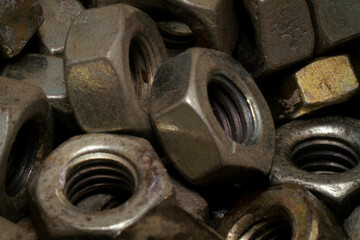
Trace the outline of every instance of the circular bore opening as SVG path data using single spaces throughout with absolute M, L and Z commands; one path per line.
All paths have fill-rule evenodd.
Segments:
M 294 164 L 300 169 L 304 170 L 308 172 L 320 174 L 327 173 L 339 173 L 348 171 L 355 167 L 359 163 L 359 158 L 357 152 L 348 144 L 339 139 L 333 138 L 310 138 L 312 139 L 307 139 L 299 143 L 292 149 L 291 154 L 291 159 Z
M 73 205 L 88 211 L 100 211 L 108 209 L 112 209 L 117 207 L 124 203 L 134 194 L 136 185 L 135 179 L 131 171 L 125 166 L 118 162 L 107 159 L 90 159 L 77 164 L 69 170 L 66 178 L 65 191 L 66 196 Z
M 164 41 L 166 47 L 172 49 L 184 49 L 189 48 L 194 46 L 195 39 L 193 34 L 189 26 L 186 24 L 182 22 L 174 20 L 170 21 L 163 21 L 157 22 L 157 25 L 160 33 Z
M 264 218 L 258 221 L 251 225 L 241 237 L 239 237 L 239 240 L 257 240 L 261 239 L 262 240 L 292 240 L 292 230 L 290 222 L 282 216 L 276 216 L 278 217 Z
M 254 131 L 254 122 L 251 110 L 244 96 L 240 91 L 230 80 L 223 76 L 219 75 L 215 75 L 208 85 L 208 96 L 211 107 L 215 116 L 222 127 L 225 131 L 228 136 L 232 138 L 235 142 L 241 143 L 245 142 L 248 138 L 252 136 Z
M 28 121 L 22 126 L 18 132 L 15 140 L 12 146 L 8 160 L 6 169 L 5 182 L 5 188 L 6 192 L 10 197 L 14 196 L 22 189 L 23 189 L 32 172 L 40 145 L 40 140 L 39 125 L 32 121 Z

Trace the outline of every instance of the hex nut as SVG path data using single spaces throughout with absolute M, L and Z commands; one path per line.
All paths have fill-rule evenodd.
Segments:
M 37 240 L 39 239 L 35 229 L 32 223 L 31 219 L 29 215 L 26 216 L 19 221 L 15 224 L 25 230 L 26 233 L 28 238 L 33 240 Z
M 256 79 L 261 78 L 274 72 L 294 64 L 311 58 L 314 52 L 315 38 L 308 6 L 305 0 L 280 0 L 274 1 L 252 0 L 243 0 L 244 6 L 237 8 L 241 19 L 242 27 L 240 33 L 238 46 L 235 52 L 235 56 L 252 75 Z
M 313 23 L 317 41 L 316 44 L 316 52 L 320 54 L 346 43 L 358 41 L 360 37 L 360 27 L 358 23 L 360 22 L 360 7 L 357 0 L 338 1 L 318 0 L 308 0 L 309 5 L 313 19 Z
M 360 182 L 358 181 L 360 174 L 360 145 L 359 141 L 360 131 L 360 121 L 354 119 L 342 117 L 327 117 L 317 119 L 293 121 L 277 129 L 275 158 L 270 175 L 270 182 L 272 185 L 283 184 L 295 184 L 303 186 L 324 202 L 335 214 L 337 217 L 342 218 L 350 214 L 351 210 L 355 208 L 358 202 Z
M 65 46 L 65 78 L 68 97 L 76 118 L 81 128 L 87 132 L 126 132 L 147 137 L 152 134 L 148 111 L 148 97 L 156 70 L 166 59 L 166 52 L 164 44 L 154 22 L 148 15 L 133 7 L 123 4 L 117 4 L 104 7 L 85 10 L 77 17 L 70 29 Z M 84 41 L 84 39 L 91 39 L 91 41 Z
M 233 181 L 237 182 L 255 180 L 260 178 L 269 172 L 274 152 L 275 136 L 273 123 L 270 112 L 262 95 L 251 77 L 234 58 L 224 53 L 208 49 L 194 48 L 186 51 L 161 66 L 157 72 L 153 86 L 151 100 L 151 114 L 153 126 L 166 153 L 174 165 L 185 178 L 192 183 L 200 185 L 219 184 L 224 182 Z
M 83 11 L 83 7 L 81 3 L 76 0 L 39 0 L 43 10 L 44 19 L 43 23 L 39 29 L 38 34 L 40 39 L 42 43 L 42 47 L 45 53 L 52 55 L 62 55 L 67 35 L 71 25 L 76 17 Z
M 309 113 L 315 110 L 331 105 L 343 102 L 356 95 L 359 89 L 359 83 L 353 58 L 348 55 L 340 55 L 331 57 L 321 58 L 316 60 L 283 78 L 276 87 L 271 88 L 272 91 L 265 95 L 267 99 L 275 121 L 283 119 L 294 119 Z
M 10 220 L 14 221 L 18 220 L 26 214 L 28 199 L 26 195 L 27 182 L 36 175 L 43 159 L 51 151 L 52 135 L 52 118 L 50 106 L 45 95 L 39 87 L 34 86 L 2 77 L 0 77 L 0 179 L 0 215 Z
M 355 240 L 360 238 L 360 208 L 359 206 L 355 208 L 350 215 L 344 222 L 344 228 L 349 237 L 350 240 Z
M 173 204 L 173 189 L 169 177 L 151 146 L 146 140 L 136 137 L 105 134 L 87 134 L 74 137 L 64 143 L 55 150 L 46 158 L 39 174 L 30 184 L 29 193 L 31 197 L 30 206 L 30 212 L 35 227 L 41 239 L 74 239 L 73 235 L 78 239 L 115 239 L 127 228 L 145 215 L 151 210 L 162 204 Z M 75 207 L 79 201 L 97 194 L 107 194 L 113 196 L 112 205 L 108 210 L 92 212 Z
M 43 21 L 42 9 L 37 0 L 28 0 L 24 1 L 0 1 L 0 58 L 9 58 L 13 57 L 19 53 L 24 47 L 28 41 L 37 30 Z
M 346 239 L 342 229 L 331 212 L 316 199 L 311 193 L 300 187 L 292 185 L 283 185 L 281 186 L 273 187 L 263 191 L 244 197 L 231 209 L 227 213 L 218 227 L 217 231 L 228 240 L 247 239 L 279 239 L 306 240 L 310 239 L 315 240 L 326 239 L 333 240 Z
M 24 229 L 20 227 L 14 223 L 2 217 L 0 217 L 0 239 L 5 240 L 36 240 L 38 239 L 33 237 L 35 236 L 29 235 L 28 236 L 28 232 Z

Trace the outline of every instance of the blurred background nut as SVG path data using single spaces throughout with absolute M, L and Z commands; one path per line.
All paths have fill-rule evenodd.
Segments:
M 239 182 L 259 179 L 270 171 L 274 150 L 274 128 L 270 112 L 262 95 L 251 77 L 236 60 L 224 53 L 209 49 L 193 48 L 177 56 L 160 67 L 156 75 L 152 90 L 151 105 L 151 113 L 153 124 L 162 145 L 168 157 L 183 176 L 192 183 L 202 185 L 217 184 L 234 181 Z
M 2 217 L 0 217 L 0 239 L 3 240 L 37 240 L 33 235 L 29 235 L 27 231 L 21 227 L 17 225 Z
M 49 104 L 46 99 L 46 97 L 39 87 L 26 84 L 2 77 L 0 77 L 0 215 L 13 221 L 16 221 L 26 214 L 28 200 L 26 196 L 27 183 L 32 177 L 36 175 L 42 160 L 49 152 L 51 148 L 52 136 L 52 117 Z
M 348 216 L 350 213 L 358 204 L 360 184 L 359 180 L 360 174 L 360 166 L 359 161 L 360 145 L 359 141 L 360 131 L 360 121 L 355 119 L 339 117 L 329 117 L 323 118 L 291 122 L 281 127 L 277 130 L 275 158 L 270 175 L 270 181 L 272 185 L 283 184 L 295 184 L 303 186 L 312 192 L 318 197 L 340 218 Z
M 1 0 L 0 3 L 0 58 L 8 58 L 12 57 L 16 55 L 21 51 L 28 41 L 37 30 L 43 21 L 42 10 L 37 0 L 15 1 L 5 1 Z
M 238 36 L 238 24 L 232 0 L 142 0 L 89 0 L 87 6 L 98 7 L 116 3 L 125 3 L 141 9 L 150 15 L 158 24 L 159 30 L 163 37 L 166 46 L 171 49 L 177 48 L 184 49 L 195 46 L 214 49 L 231 54 L 235 46 Z
M 294 119 L 318 109 L 338 103 L 343 102 L 356 95 L 359 89 L 359 82 L 356 74 L 359 69 L 356 69 L 352 58 L 348 55 L 340 55 L 338 56 L 328 57 L 315 60 L 313 62 L 285 77 L 274 87 L 268 88 L 268 93 L 263 93 L 267 99 L 275 120 L 286 119 Z
M 350 215 L 344 222 L 344 228 L 347 233 L 349 237 L 349 239 L 353 240 L 360 239 L 360 206 L 354 209 L 354 210 Z
M 234 55 L 252 75 L 255 79 L 260 78 L 273 72 L 299 62 L 311 58 L 313 54 L 315 41 L 314 36 L 310 13 L 307 4 L 305 0 L 278 0 L 272 1 L 250 0 L 243 0 L 243 7 L 241 1 L 237 1 L 239 20 L 241 27 L 238 45 Z
M 16 226 L 17 225 L 22 228 L 26 231 L 27 235 L 28 238 L 31 239 L 37 240 L 38 238 L 38 234 L 37 236 L 36 230 L 35 230 L 30 217 L 28 214 L 27 216 L 23 217 L 20 221 L 16 222 Z
M 281 239 L 304 240 L 310 240 L 331 239 L 335 240 L 346 239 L 342 229 L 330 211 L 324 206 L 311 194 L 304 189 L 293 185 L 284 185 L 275 187 L 244 197 L 226 214 L 217 230 L 223 236 L 228 240 L 249 239 L 249 240 L 262 239 Z
M 62 55 L 67 35 L 70 27 L 76 17 L 80 14 L 83 9 L 82 4 L 76 0 L 39 0 L 40 3 L 43 10 L 44 21 L 39 30 L 38 34 L 43 46 L 43 50 L 48 54 L 53 55 Z
M 31 197 L 30 212 L 35 227 L 41 239 L 115 239 L 128 227 L 136 222 L 154 208 L 162 204 L 173 204 L 173 190 L 169 177 L 149 143 L 144 139 L 128 136 L 121 136 L 106 134 L 89 134 L 72 138 L 53 151 L 45 160 L 40 172 L 30 185 L 29 192 Z M 79 202 L 98 194 L 110 195 L 112 199 L 104 211 L 90 211 L 76 207 Z
M 309 6 L 312 14 L 313 22 L 317 40 L 316 45 L 316 52 L 321 53 L 334 48 L 340 45 L 344 45 L 345 43 L 354 42 L 360 39 L 360 3 L 356 0 L 337 1 L 319 0 L 308 0 Z
M 65 79 L 70 103 L 80 127 L 87 132 L 106 132 L 121 131 L 137 135 L 148 136 L 152 133 L 148 112 L 148 97 L 156 70 L 166 59 L 165 47 L 160 35 L 157 30 L 156 25 L 149 16 L 135 8 L 124 4 L 117 4 L 110 6 L 85 10 L 77 17 L 68 34 L 65 50 Z

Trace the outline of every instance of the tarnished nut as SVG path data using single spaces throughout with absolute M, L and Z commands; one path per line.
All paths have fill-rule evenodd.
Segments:
M 30 239 L 37 240 L 38 238 L 38 236 L 34 227 L 32 223 L 31 219 L 29 215 L 27 215 L 27 216 L 23 218 L 15 224 L 18 226 L 24 229 L 27 234 L 27 235 L 29 238 Z
M 108 134 L 88 134 L 75 137 L 65 142 L 55 150 L 45 159 L 39 174 L 29 185 L 29 193 L 31 197 L 30 206 L 30 212 L 35 227 L 41 239 L 74 239 L 74 235 L 78 239 L 115 239 L 128 227 L 136 222 L 152 209 L 162 204 L 173 204 L 173 190 L 169 177 L 149 143 L 144 139 L 128 136 L 120 136 Z M 76 207 L 79 202 L 96 194 L 103 194 L 112 196 L 112 200 L 103 208 L 108 210 L 93 212 Z
M 360 239 L 360 206 L 356 207 L 358 208 L 355 208 L 348 218 L 344 221 L 344 228 L 349 237 L 349 239 L 354 240 Z
M 43 10 L 44 21 L 39 30 L 38 34 L 43 46 L 42 47 L 44 51 L 48 54 L 55 55 L 62 55 L 67 35 L 71 25 L 76 17 L 80 14 L 83 9 L 84 9 L 81 3 L 76 0 L 39 0 Z
M 281 239 L 304 240 L 319 240 L 323 239 L 334 240 L 346 239 L 342 229 L 330 211 L 310 193 L 301 187 L 290 185 L 284 185 L 270 188 L 264 191 L 247 196 L 242 199 L 231 209 L 226 214 L 217 230 L 223 236 L 228 240 L 247 239 Z
M 22 228 L 14 223 L 2 217 L 0 217 L 0 239 L 3 240 L 37 240 L 33 235 L 29 235 L 27 231 Z
M 207 220 L 209 216 L 209 212 L 208 205 L 206 201 L 200 194 L 184 185 L 177 180 L 173 178 L 171 178 L 174 189 L 176 200 L 177 205 L 195 218 L 200 220 L 205 221 Z
M 316 37 L 316 52 L 321 53 L 334 48 L 340 45 L 357 40 L 359 40 L 360 34 L 360 25 L 358 24 L 360 21 L 360 6 L 357 0 L 338 1 L 318 0 L 308 0 L 309 7 L 312 15 L 314 28 Z
M 315 42 L 313 27 L 312 26 L 310 13 L 307 4 L 305 0 L 281 0 L 273 1 L 251 0 L 243 0 L 244 5 L 238 9 L 242 25 L 240 33 L 238 46 L 235 52 L 235 56 L 252 75 L 255 79 L 263 77 L 273 72 L 289 66 L 298 62 L 311 58 L 313 54 Z
M 324 118 L 290 122 L 277 130 L 275 158 L 270 175 L 270 181 L 272 185 L 283 184 L 295 184 L 303 186 L 312 192 L 318 197 L 339 217 L 346 217 L 350 212 L 358 203 L 360 184 L 358 180 L 360 176 L 360 144 L 359 140 L 360 132 L 360 124 L 359 120 L 341 117 L 329 117 Z
M 352 64 L 353 60 L 349 55 L 340 55 L 337 56 L 322 58 L 316 60 L 302 68 L 290 74 L 278 83 L 279 86 L 271 88 L 269 94 L 265 94 L 267 99 L 275 121 L 282 119 L 293 119 L 301 116 L 321 108 L 338 103 L 343 102 L 356 95 L 359 89 L 359 84 L 354 65 Z
M 42 10 L 37 0 L 28 0 L 24 1 L 0 1 L 0 58 L 8 58 L 12 57 L 16 55 L 21 51 L 28 41 L 37 30 L 43 21 Z
M 232 0 L 93 0 L 91 5 L 97 7 L 115 3 L 126 3 L 143 10 L 155 19 L 158 24 L 159 29 L 164 39 L 166 46 L 170 48 L 187 48 L 191 46 L 210 48 L 231 54 L 235 47 L 238 36 L 238 23 L 235 10 L 234 5 Z
M 76 118 L 81 128 L 87 132 L 110 132 L 119 131 L 133 133 L 144 136 L 152 134 L 148 111 L 148 97 L 156 70 L 166 59 L 166 52 L 164 44 L 154 22 L 148 15 L 133 7 L 123 4 L 117 4 L 110 6 L 85 10 L 77 17 L 69 31 L 65 49 L 65 78 L 69 101 L 73 109 Z
M 26 214 L 28 199 L 26 195 L 27 184 L 30 179 L 37 174 L 41 163 L 44 157 L 50 152 L 52 140 L 52 118 L 50 106 L 46 99 L 46 97 L 39 87 L 0 77 L 0 215 L 13 221 L 18 220 Z
M 137 240 L 149 239 L 170 240 L 190 239 L 203 240 L 222 240 L 222 237 L 212 229 L 202 222 L 195 219 L 190 215 L 179 207 L 175 206 L 163 205 L 162 207 L 156 208 L 135 224 L 124 231 L 119 240 L 130 240 L 128 239 Z
M 185 178 L 194 184 L 202 185 L 217 184 L 230 181 L 238 182 L 255 180 L 268 173 L 270 169 L 274 152 L 275 136 L 273 123 L 270 112 L 262 95 L 252 78 L 235 59 L 225 53 L 208 49 L 194 48 L 188 50 L 169 61 L 160 67 L 155 78 L 151 95 L 151 115 L 154 128 L 167 155 L 174 165 Z

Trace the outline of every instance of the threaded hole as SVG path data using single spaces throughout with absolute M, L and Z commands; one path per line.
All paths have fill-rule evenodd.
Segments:
M 27 181 L 30 176 L 33 169 L 38 150 L 39 150 L 40 146 L 39 137 L 40 139 L 40 128 L 42 128 L 33 121 L 29 121 L 24 124 L 20 129 L 12 146 L 8 160 L 6 170 L 5 183 L 5 187 L 7 195 L 11 196 L 15 196 L 21 189 L 23 189 Z
M 278 216 L 279 217 L 265 218 L 258 221 L 251 225 L 248 229 L 239 239 L 240 240 L 288 240 L 292 239 L 292 231 L 291 224 L 284 217 Z
M 254 123 L 251 111 L 249 106 L 245 98 L 238 88 L 228 79 L 226 77 L 219 75 L 215 75 L 212 80 L 208 86 L 208 98 L 214 114 L 228 136 L 232 138 L 235 142 L 241 143 L 253 135 L 254 129 Z
M 115 161 L 107 159 L 92 159 L 81 162 L 70 169 L 67 175 L 65 187 L 65 192 L 68 199 L 73 205 L 88 211 L 99 211 L 114 208 L 126 202 L 133 194 L 135 190 L 135 178 L 129 169 L 125 166 Z
M 310 138 L 312 139 L 307 139 L 299 143 L 292 149 L 291 154 L 291 159 L 294 164 L 299 168 L 306 171 L 319 174 L 330 173 L 339 173 L 348 171 L 355 167 L 359 163 L 359 158 L 357 152 L 348 144 L 339 139 L 333 138 Z
M 172 49 L 184 49 L 189 48 L 194 46 L 195 39 L 193 34 L 189 26 L 182 22 L 173 20 L 175 21 L 161 21 L 157 23 L 158 28 L 161 35 L 164 41 L 166 47 Z

